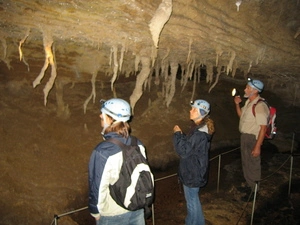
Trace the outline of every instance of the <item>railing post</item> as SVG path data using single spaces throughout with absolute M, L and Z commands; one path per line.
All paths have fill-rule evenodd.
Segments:
M 56 215 L 54 215 L 54 224 L 57 225 L 58 225 L 58 216 Z
M 291 183 L 292 177 L 293 163 L 293 155 L 291 155 L 290 169 L 289 180 L 288 197 L 289 195 L 290 197 L 291 189 Z
M 220 174 L 221 160 L 221 154 L 217 157 L 219 158 L 218 163 L 218 173 L 217 188 L 217 193 L 219 193 L 219 188 L 220 178 Z
M 152 224 L 155 225 L 155 221 L 154 208 L 154 204 L 152 204 Z
M 254 224 L 253 223 L 253 220 L 254 216 L 255 206 L 257 194 L 258 186 L 258 182 L 256 182 L 255 186 L 254 197 L 252 207 L 251 221 L 250 225 Z
M 291 190 L 292 173 L 293 167 L 293 157 L 294 141 L 295 133 L 293 133 L 292 143 L 291 148 L 291 155 L 290 168 L 289 181 L 288 196 L 290 196 Z

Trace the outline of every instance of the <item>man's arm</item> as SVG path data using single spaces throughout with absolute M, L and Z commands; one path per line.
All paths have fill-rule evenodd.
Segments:
M 240 105 L 241 101 L 242 101 L 240 96 L 235 96 L 234 99 L 235 104 L 236 108 L 237 115 L 240 117 L 241 115 L 241 110 Z
M 263 142 L 267 128 L 267 126 L 265 125 L 260 125 L 260 129 L 256 143 L 253 150 L 252 151 L 252 156 L 254 157 L 258 157 L 261 153 L 261 146 Z

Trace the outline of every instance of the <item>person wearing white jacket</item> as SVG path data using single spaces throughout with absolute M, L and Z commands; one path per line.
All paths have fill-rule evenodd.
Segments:
M 109 186 L 110 184 L 114 184 L 118 179 L 123 160 L 122 155 L 122 150 L 116 145 L 108 141 L 103 141 L 98 144 L 93 151 L 90 158 L 89 167 L 89 211 L 96 221 L 96 225 L 103 225 L 107 224 L 112 225 L 145 225 L 144 213 L 144 209 L 133 211 L 129 211 L 117 204 L 110 195 Z M 114 138 L 120 141 L 126 145 L 130 145 L 131 141 L 129 120 L 131 116 L 131 109 L 129 103 L 122 99 L 114 98 L 103 102 L 100 117 L 101 121 L 102 133 L 104 140 Z M 146 158 L 145 149 L 143 145 L 139 139 L 136 140 L 144 157 Z

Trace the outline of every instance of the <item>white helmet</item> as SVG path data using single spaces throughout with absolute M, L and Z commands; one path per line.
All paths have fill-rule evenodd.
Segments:
M 203 119 L 210 111 L 210 104 L 206 101 L 201 99 L 197 99 L 199 100 L 191 101 L 191 106 L 196 108 L 199 109 L 200 114 Z
M 112 117 L 114 120 L 119 121 L 125 122 L 129 120 L 131 116 L 131 110 L 130 106 L 128 102 L 122 99 L 117 98 L 113 98 L 106 101 L 104 100 L 99 101 L 102 103 L 101 112 Z
M 263 81 L 262 83 L 260 80 L 256 80 L 249 78 L 248 77 L 248 82 L 247 84 L 251 87 L 256 89 L 260 92 L 262 92 L 262 91 L 264 87 Z

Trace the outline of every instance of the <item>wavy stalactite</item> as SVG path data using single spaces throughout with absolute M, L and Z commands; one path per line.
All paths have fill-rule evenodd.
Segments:
M 141 58 L 139 54 L 136 54 L 135 57 L 135 72 L 138 72 L 139 70 L 139 65 L 141 61 Z
M 196 84 L 198 79 L 198 75 L 200 78 L 200 73 L 198 74 L 196 69 L 194 69 L 193 78 L 193 87 L 191 96 L 190 100 L 191 102 L 194 98 L 196 89 Z
M 9 70 L 11 69 L 10 60 L 8 57 L 7 50 L 8 47 L 7 42 L 5 38 L 5 34 L 0 31 L 0 39 L 3 50 L 3 56 L 1 56 L 0 61 L 0 62 L 3 61 L 6 65 Z
M 22 62 L 27 66 L 27 70 L 30 71 L 30 69 L 29 65 L 25 59 L 25 58 L 22 51 L 22 45 L 24 44 L 30 33 L 30 28 L 28 28 L 26 32 L 24 37 L 23 38 L 19 43 L 19 51 L 20 61 L 24 61 Z
M 87 106 L 91 99 L 93 98 L 93 103 L 95 103 L 96 93 L 96 86 L 95 86 L 97 74 L 98 71 L 94 71 L 92 74 L 91 82 L 92 88 L 91 94 L 89 96 L 85 101 L 83 105 L 84 114 L 86 114 L 86 112 Z
M 230 54 L 230 59 L 226 69 L 226 74 L 228 75 L 231 71 L 232 73 L 233 68 L 231 67 L 233 67 L 233 63 L 235 59 L 236 55 L 235 51 L 231 51 Z
M 206 83 L 207 83 L 211 84 L 213 80 L 213 67 L 214 69 L 213 63 L 208 62 L 207 64 L 206 62 L 206 70 L 207 74 L 206 79 Z
M 187 58 L 186 63 L 189 63 L 191 55 L 192 49 L 192 45 L 193 41 L 191 38 L 189 41 L 189 47 L 188 54 Z
M 118 76 L 118 70 L 119 66 L 117 56 L 118 52 L 118 48 L 115 44 L 112 48 L 113 56 L 113 75 L 111 81 L 111 90 L 114 91 L 114 83 L 116 80 Z
M 160 64 L 157 62 L 155 65 L 155 76 L 154 83 L 157 87 L 160 83 L 160 76 L 159 78 L 160 72 L 159 74 L 160 68 Z
M 249 64 L 247 72 L 247 74 L 250 73 L 252 66 L 253 61 L 250 61 Z
M 232 77 L 234 78 L 235 77 L 238 66 L 237 61 L 235 60 L 232 66 Z
M 168 88 L 169 72 L 169 61 L 164 61 L 162 65 L 161 66 L 161 75 L 163 79 L 162 86 L 162 96 L 165 96 Z
M 215 87 L 219 80 L 219 78 L 221 74 L 222 71 L 220 70 L 222 69 L 220 65 L 218 68 L 217 66 L 217 73 L 215 81 L 210 87 L 208 91 L 208 93 L 210 93 L 214 87 Z
M 190 60 L 190 61 L 187 66 L 187 68 L 186 72 L 184 76 L 183 83 L 182 87 L 181 92 L 183 92 L 189 79 L 193 78 L 192 77 L 193 72 L 195 68 L 195 65 L 196 61 L 194 57 Z
M 55 79 L 57 75 L 55 60 L 52 50 L 53 39 L 49 31 L 44 30 L 43 33 L 43 42 L 45 54 L 45 59 L 44 64 L 39 74 L 33 82 L 33 86 L 34 88 L 41 83 L 41 81 L 44 77 L 47 69 L 50 63 L 51 69 L 51 75 L 43 90 L 44 94 L 44 105 L 48 104 L 47 103 L 47 98 L 49 93 L 52 88 L 55 81 Z
M 172 0 L 163 0 L 156 11 L 149 24 L 149 28 L 152 36 L 153 43 L 156 48 L 158 47 L 159 38 L 160 34 L 161 33 L 164 26 L 169 19 L 171 15 L 172 11 Z
M 171 62 L 170 64 L 171 70 L 171 74 L 168 81 L 167 86 L 168 84 L 168 89 L 166 91 L 166 98 L 165 96 L 166 101 L 166 105 L 168 108 L 175 94 L 176 88 L 176 76 L 179 66 L 178 62 Z
M 130 97 L 130 103 L 132 110 L 133 115 L 134 113 L 134 109 L 137 102 L 139 100 L 143 93 L 143 87 L 144 83 L 148 77 L 150 73 L 150 69 L 151 61 L 150 57 L 142 56 L 141 59 L 142 68 L 140 72 L 137 76 L 135 87 Z
M 120 52 L 119 66 L 119 70 L 121 73 L 123 64 L 124 58 L 124 54 L 126 50 L 125 42 L 124 44 L 123 42 Z

